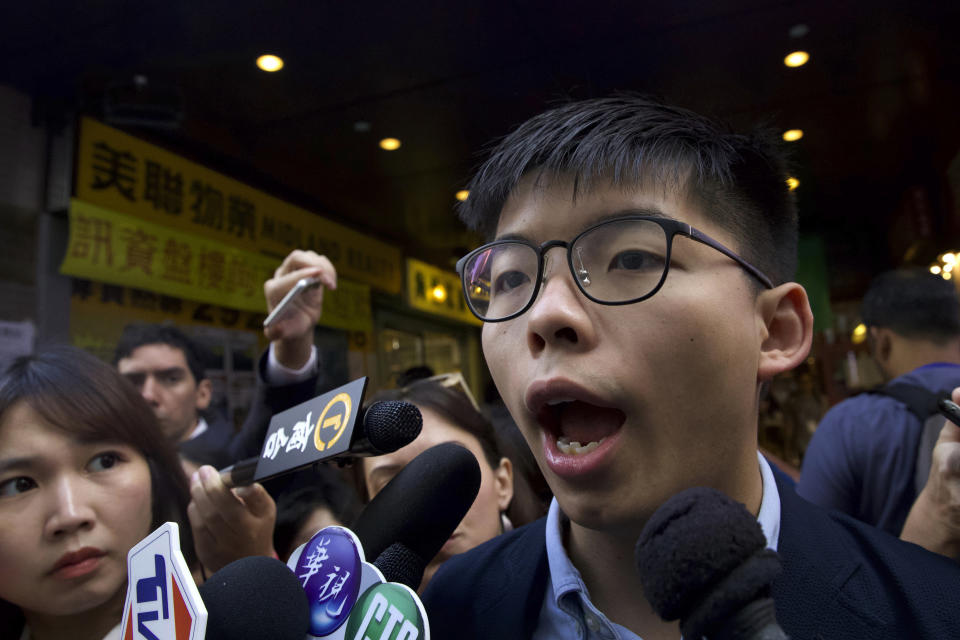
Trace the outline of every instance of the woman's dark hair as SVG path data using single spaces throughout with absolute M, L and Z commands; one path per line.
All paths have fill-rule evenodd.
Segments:
M 401 389 L 381 391 L 372 398 L 371 402 L 390 400 L 401 400 L 432 411 L 450 423 L 478 440 L 488 465 L 495 470 L 499 466 L 504 449 L 491 422 L 481 413 L 476 410 L 467 396 L 454 388 L 446 387 L 436 380 L 428 379 L 415 382 Z M 515 526 L 519 526 L 536 519 L 542 514 L 537 512 L 536 506 L 537 502 L 523 476 L 515 471 L 518 467 L 517 461 L 510 458 L 515 470 L 513 478 L 514 494 L 506 513 Z M 365 502 L 369 500 L 363 475 L 362 464 L 355 466 L 355 482 L 361 497 Z
M 295 481 L 277 497 L 277 515 L 273 538 L 274 547 L 281 559 L 286 560 L 293 550 L 291 546 L 297 533 L 318 508 L 326 508 L 336 520 L 348 527 L 360 512 L 360 502 L 355 489 L 345 478 L 340 470 L 322 465 L 316 465 L 298 473 Z
M 189 499 L 189 486 L 174 446 L 164 436 L 153 412 L 132 385 L 109 365 L 83 350 L 67 346 L 58 346 L 36 354 L 15 359 L 0 379 L 0 421 L 12 406 L 22 401 L 48 423 L 83 442 L 118 442 L 133 447 L 147 460 L 150 471 L 152 500 L 152 529 L 167 521 L 176 521 L 180 526 L 181 547 L 188 563 L 193 564 L 195 556 L 186 510 Z
M 153 412 L 133 387 L 109 365 L 81 349 L 67 346 L 60 346 L 15 359 L 0 378 L 0 422 L 13 406 L 22 401 L 48 423 L 82 442 L 118 442 L 133 447 L 145 457 L 150 471 L 152 502 L 151 530 L 169 520 L 179 524 L 182 553 L 191 567 L 196 561 L 192 535 L 186 513 L 189 496 L 188 482 L 173 446 L 164 436 Z M 0 600 L 0 636 L 18 635 L 23 624 L 21 611 L 10 603 Z

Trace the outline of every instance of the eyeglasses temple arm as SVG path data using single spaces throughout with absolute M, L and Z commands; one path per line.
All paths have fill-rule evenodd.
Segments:
M 774 288 L 772 281 L 758 269 L 719 242 L 711 238 L 693 227 L 688 226 L 688 235 L 693 239 L 709 246 L 717 250 L 730 258 L 736 262 L 762 283 L 766 288 L 770 289 Z

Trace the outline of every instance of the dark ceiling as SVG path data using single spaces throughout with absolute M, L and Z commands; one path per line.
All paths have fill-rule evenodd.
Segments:
M 960 226 L 945 172 L 960 148 L 960 2 L 799 2 L 759 0 L 657 2 L 525 0 L 373 2 L 173 2 L 104 0 L 72 3 L 38 0 L 4 8 L 0 30 L 0 80 L 35 96 L 38 114 L 86 113 L 103 117 L 107 88 L 129 83 L 136 73 L 146 76 L 150 92 L 172 89 L 182 97 L 184 120 L 177 130 L 126 127 L 129 131 L 317 212 L 403 246 L 408 253 L 445 266 L 475 240 L 453 216 L 454 193 L 464 186 L 485 145 L 554 101 L 638 90 L 728 120 L 739 129 L 761 120 L 779 128 L 801 127 L 807 135 L 795 144 L 802 231 L 824 238 L 834 298 L 856 297 L 872 273 L 910 259 L 923 264 L 957 242 Z M 253 60 L 265 51 L 283 56 L 287 66 L 275 75 L 258 71 Z M 811 62 L 797 70 L 783 66 L 783 56 L 796 48 L 811 52 Z M 383 152 L 376 142 L 387 135 L 403 140 L 399 151 Z M 807 35 L 791 38 L 791 27 L 807 25 Z M 369 122 L 369 132 L 356 131 L 356 122 Z

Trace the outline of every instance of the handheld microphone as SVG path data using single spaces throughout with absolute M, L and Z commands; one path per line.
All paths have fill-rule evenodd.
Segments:
M 269 557 L 249 556 L 232 562 L 210 576 L 199 588 L 200 595 L 208 611 L 206 640 L 224 640 L 240 638 L 255 638 L 267 640 L 303 640 L 309 628 L 309 609 L 306 596 L 296 576 L 283 562 Z
M 315 463 L 364 456 L 374 456 L 390 453 L 410 443 L 419 435 L 422 425 L 422 417 L 415 405 L 402 401 L 382 401 L 371 404 L 357 420 L 358 424 L 350 435 L 349 448 L 345 451 L 312 451 L 313 455 L 306 461 L 301 457 L 291 460 L 292 466 L 273 471 L 270 476 L 298 469 Z M 223 482 L 230 487 L 249 485 L 254 479 L 263 455 L 242 460 L 219 471 Z M 307 420 L 303 421 L 305 426 L 310 426 L 309 413 Z
M 766 539 L 759 524 L 743 505 L 714 489 L 696 487 L 682 492 L 670 498 L 653 515 L 644 527 L 636 547 L 635 560 L 643 584 L 644 594 L 656 612 L 666 621 L 679 619 L 683 637 L 716 640 L 785 640 L 787 636 L 776 622 L 774 604 L 770 594 L 771 583 L 780 570 L 779 556 L 766 547 Z
M 440 550 L 473 504 L 480 487 L 480 468 L 475 456 L 467 449 L 455 443 L 443 443 L 426 450 L 404 467 L 366 506 L 351 528 L 361 542 L 366 553 L 389 581 L 403 583 L 416 591 L 427 565 Z

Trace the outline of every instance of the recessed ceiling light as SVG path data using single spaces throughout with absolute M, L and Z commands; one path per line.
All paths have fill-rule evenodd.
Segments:
M 391 151 L 398 149 L 401 145 L 400 140 L 395 138 L 385 138 L 379 141 L 379 145 L 382 149 L 386 150 Z
M 284 67 L 284 60 L 278 56 L 271 54 L 266 54 L 258 57 L 256 63 L 260 69 L 266 72 L 273 72 L 278 71 Z
M 784 64 L 789 67 L 794 68 L 802 66 L 808 62 L 810 55 L 805 51 L 799 50 L 789 53 L 784 59 Z
M 457 200 L 462 202 L 467 200 L 469 196 L 469 190 L 459 190 L 455 195 Z
M 791 129 L 784 132 L 782 137 L 784 141 L 793 142 L 801 139 L 804 134 L 803 130 L 799 129 Z
M 798 39 L 803 37 L 807 35 L 810 31 L 809 26 L 805 24 L 800 23 L 794 25 L 789 29 L 788 33 L 791 38 Z
M 800 183 L 798 179 L 794 177 L 788 177 L 786 181 L 789 190 L 792 191 L 798 187 Z

